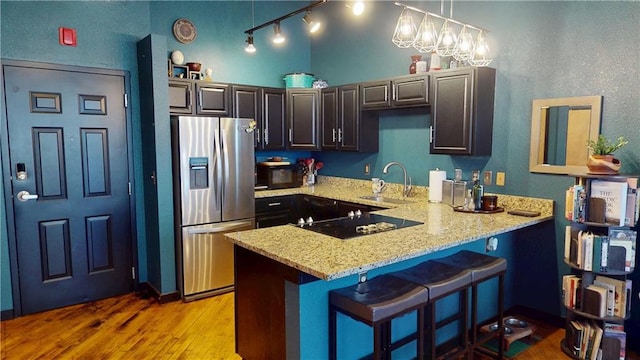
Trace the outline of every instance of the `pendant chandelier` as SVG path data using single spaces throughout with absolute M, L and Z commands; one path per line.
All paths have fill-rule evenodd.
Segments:
M 486 66 L 493 62 L 485 36 L 487 30 L 452 19 L 452 0 L 450 11 L 450 17 L 445 17 L 397 2 L 393 3 L 404 8 L 398 20 L 392 40 L 399 48 L 407 48 L 412 47 L 421 53 L 435 53 L 440 56 L 451 56 L 456 60 L 472 66 Z M 416 30 L 411 11 L 424 14 L 422 21 Z M 440 28 L 439 34 L 435 29 Z M 475 40 L 473 33 L 477 33 Z M 441 1 L 441 14 L 443 5 Z

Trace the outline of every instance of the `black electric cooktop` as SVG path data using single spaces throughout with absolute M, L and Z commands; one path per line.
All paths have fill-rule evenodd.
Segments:
M 305 229 L 326 235 L 342 239 L 347 239 L 356 237 L 423 224 L 422 222 L 415 221 L 383 215 L 367 213 L 362 213 L 362 215 L 350 217 L 344 217 L 332 219 L 313 222 L 312 224 L 296 225 Z

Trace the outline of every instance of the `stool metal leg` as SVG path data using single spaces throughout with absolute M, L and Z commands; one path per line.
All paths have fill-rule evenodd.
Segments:
M 421 305 L 417 312 L 417 340 L 416 338 L 417 344 L 417 360 L 421 360 L 425 359 L 425 314 L 425 307 Z
M 335 308 L 330 305 L 329 308 L 329 360 L 336 360 L 337 358 L 337 312 Z
M 504 282 L 505 272 L 499 275 L 499 288 L 498 311 L 498 324 L 503 324 L 504 310 Z M 504 338 L 505 334 L 504 330 L 504 326 L 500 326 L 499 340 L 500 348 L 499 346 L 498 358 L 503 360 L 504 356 Z
M 474 358 L 471 350 L 470 352 L 469 342 L 468 325 L 468 288 L 466 288 L 461 291 L 460 299 L 462 317 L 459 321 L 461 322 L 462 344 L 461 344 L 465 349 L 464 354 L 465 352 L 465 358 L 470 360 Z
M 389 359 L 388 344 L 388 333 L 389 329 L 386 323 L 382 321 L 382 323 L 373 323 L 374 342 L 374 346 L 373 359 L 376 360 Z
M 424 313 L 425 317 L 425 326 L 429 326 L 429 333 L 425 335 L 425 345 L 428 359 L 436 359 L 436 331 L 437 329 L 435 319 L 435 315 L 436 311 L 435 307 L 435 302 L 428 304 Z

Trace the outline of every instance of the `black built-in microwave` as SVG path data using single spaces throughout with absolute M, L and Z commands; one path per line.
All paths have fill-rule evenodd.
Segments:
M 266 162 L 262 163 L 258 163 L 257 165 L 256 188 L 277 189 L 300 187 L 302 184 L 302 174 L 300 171 L 299 165 L 295 163 L 279 162 Z

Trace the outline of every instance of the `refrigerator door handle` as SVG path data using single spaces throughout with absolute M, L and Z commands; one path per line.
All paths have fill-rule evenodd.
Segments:
M 190 229 L 187 229 L 188 234 L 198 234 L 215 233 L 231 231 L 235 229 L 241 228 L 245 228 L 249 225 L 253 225 L 251 221 L 236 221 L 238 222 L 225 223 L 209 227 L 202 227 Z

